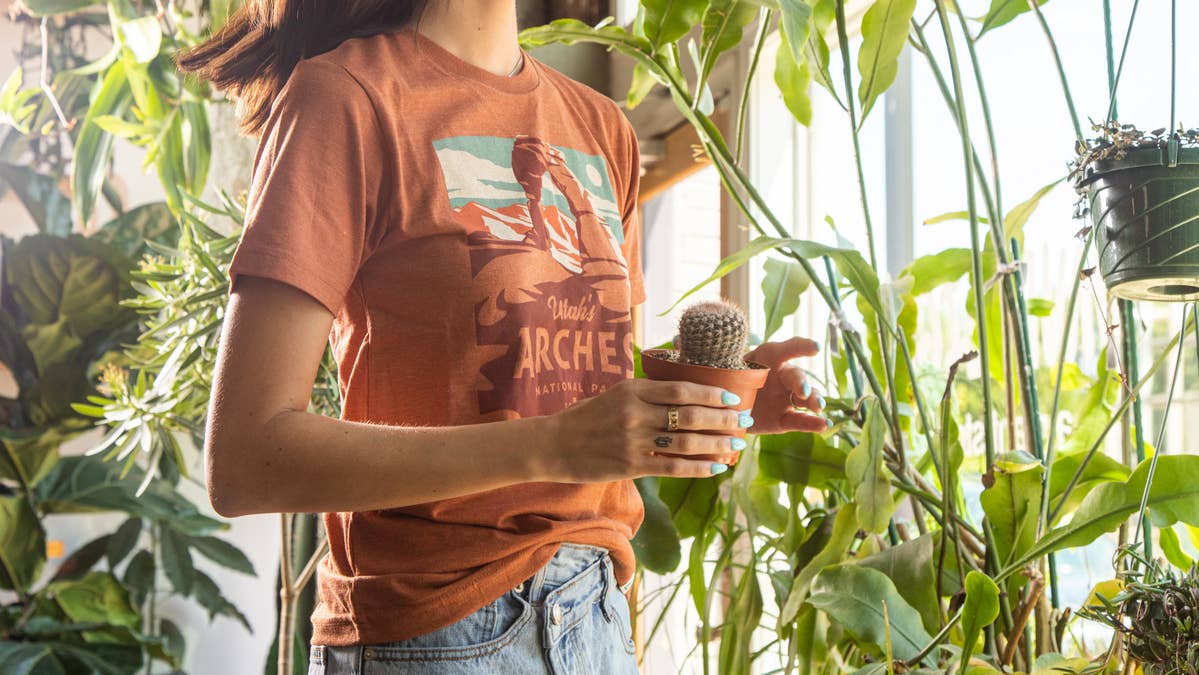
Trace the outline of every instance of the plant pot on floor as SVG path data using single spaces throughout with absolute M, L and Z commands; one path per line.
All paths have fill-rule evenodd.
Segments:
M 1199 300 L 1199 148 L 1190 147 L 1176 148 L 1174 159 L 1167 145 L 1129 150 L 1123 157 L 1098 160 L 1088 165 L 1076 185 L 1086 191 L 1086 198 L 1095 232 L 1100 271 L 1111 294 L 1130 300 L 1185 301 Z

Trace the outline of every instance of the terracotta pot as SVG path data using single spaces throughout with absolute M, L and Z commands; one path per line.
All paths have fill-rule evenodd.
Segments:
M 751 410 L 759 390 L 764 386 L 770 371 L 768 367 L 748 360 L 749 369 L 726 369 L 678 362 L 668 359 L 669 350 L 660 349 L 642 350 L 642 367 L 648 379 L 660 381 L 683 381 L 722 388 L 739 396 L 741 402 L 733 409 L 742 410 Z M 689 455 L 689 457 L 719 461 L 721 457 L 713 455 Z M 748 430 L 738 429 L 731 434 L 743 438 Z M 728 436 L 727 432 L 712 431 L 707 433 Z M 739 460 L 740 452 L 734 450 L 733 455 Z

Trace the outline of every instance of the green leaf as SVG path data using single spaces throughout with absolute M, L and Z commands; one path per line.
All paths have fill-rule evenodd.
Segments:
M 658 495 L 669 511 L 681 538 L 697 536 L 720 512 L 719 480 L 708 478 L 680 478 L 660 477 Z
M 936 578 L 936 533 L 930 533 L 885 549 L 861 559 L 857 564 L 877 570 L 885 574 L 892 581 L 899 592 L 909 604 L 919 612 L 925 629 L 934 632 L 939 630 L 941 617 Z M 947 555 L 945 567 L 950 567 L 950 559 Z
M 1023 242 L 1023 228 L 1044 197 L 1066 179 L 1062 177 L 1040 188 L 1033 196 L 1009 210 L 1004 219 L 1005 236 L 1009 239 L 1016 238 Z M 1028 9 L 1027 0 L 1023 0 L 1026 11 Z
M 75 146 L 71 189 L 74 196 L 75 216 L 80 223 L 87 223 L 91 218 L 97 197 L 107 172 L 114 137 L 99 127 L 95 122 L 96 118 L 105 115 L 122 116 L 129 106 L 132 98 L 123 61 L 117 60 L 105 73 L 98 86 L 81 127 Z
M 783 42 L 777 49 L 774 74 L 774 81 L 782 96 L 785 105 L 797 122 L 805 126 L 810 125 L 812 114 L 812 105 L 810 95 L 810 84 L 812 80 L 812 74 L 807 58 L 797 59 L 788 44 L 792 42 L 784 29 L 780 29 Z
M 39 17 L 72 12 L 101 3 L 100 0 L 24 0 L 24 4 L 32 15 Z
M 238 608 L 222 595 L 219 588 L 213 580 L 202 572 L 196 570 L 195 575 L 193 596 L 199 604 L 208 610 L 210 619 L 220 615 L 228 616 L 242 624 L 248 631 L 253 632 L 248 621 Z
M 7 185 L 21 202 L 27 212 L 41 232 L 61 237 L 67 236 L 71 230 L 71 206 L 69 198 L 60 191 L 58 179 L 54 176 L 38 173 L 29 167 L 5 162 L 0 164 L 0 181 Z
M 881 654 L 889 634 L 893 658 L 905 660 L 915 658 L 932 639 L 923 626 L 919 613 L 906 602 L 886 575 L 874 569 L 851 564 L 843 564 L 823 570 L 813 582 L 812 595 L 807 599 L 811 605 L 826 613 L 855 637 L 863 648 L 876 655 Z M 933 665 L 927 656 L 923 663 Z
M 79 579 L 91 571 L 94 566 L 103 558 L 111 536 L 106 534 L 96 538 L 75 550 L 68 558 L 61 563 L 53 578 L 57 580 Z
M 858 529 L 858 518 L 855 505 L 851 502 L 844 505 L 837 512 L 830 537 L 818 553 L 801 568 L 794 578 L 779 617 L 779 631 L 794 620 L 812 589 L 813 579 L 824 569 L 841 561 L 850 545 L 856 537 Z
M 1106 455 L 1097 453 L 1085 466 L 1069 497 L 1070 502 L 1060 509 L 1059 520 L 1068 513 L 1072 512 L 1091 490 L 1104 483 L 1126 481 L 1130 473 L 1129 469 L 1122 463 Z M 1085 456 L 1085 451 L 1068 454 L 1061 454 L 1056 457 L 1050 472 L 1050 497 L 1051 509 L 1057 508 L 1064 490 L 1080 467 Z
M 649 69 L 643 63 L 636 63 L 632 71 L 630 86 L 626 98 L 626 107 L 631 110 L 638 106 L 659 82 Z
M 641 0 L 645 11 L 643 26 L 644 32 L 656 51 L 665 45 L 677 41 L 699 22 L 708 3 L 704 0 Z
M 165 202 L 153 202 L 137 206 L 105 224 L 92 235 L 92 239 L 102 241 L 119 249 L 132 260 L 138 260 L 151 251 L 145 242 L 152 241 L 168 246 L 174 246 L 178 243 L 179 227 Z
M 993 530 L 996 547 L 996 557 L 1001 567 L 1018 559 L 1033 546 L 1037 535 L 1037 525 L 1041 515 L 1041 487 L 1043 468 L 1039 461 L 1025 452 L 1003 454 L 997 459 L 991 485 L 982 492 L 980 501 Z
M 143 525 L 141 519 L 137 517 L 130 517 L 112 535 L 104 552 L 110 569 L 113 569 L 128 556 L 136 545 L 141 535 Z
M 764 236 L 754 239 L 743 248 L 720 261 L 715 270 L 704 280 L 682 295 L 670 308 L 659 314 L 659 316 L 667 315 L 688 297 L 713 281 L 717 280 L 737 269 L 755 256 L 779 246 L 784 240 Z
M 161 546 L 160 553 L 164 572 L 174 588 L 178 593 L 185 596 L 191 593 L 194 581 L 197 573 L 189 550 L 186 537 L 170 528 L 163 528 L 161 535 Z
M 1158 531 L 1160 546 L 1163 554 L 1172 565 L 1184 571 L 1189 571 L 1196 561 L 1183 550 L 1178 534 L 1171 526 Z
M 239 549 L 226 541 L 210 536 L 192 537 L 187 539 L 188 545 L 209 559 L 225 567 L 251 576 L 255 576 L 253 565 L 246 555 Z
M 160 619 L 159 629 L 165 641 L 164 648 L 169 657 L 173 660 L 173 664 L 177 665 L 182 663 L 185 655 L 186 644 L 184 636 L 176 624 L 172 621 L 168 619 Z
M 46 590 L 49 597 L 53 598 L 71 621 L 101 623 L 123 627 L 136 632 L 140 625 L 140 616 L 131 604 L 128 593 L 109 572 L 91 572 L 79 579 L 61 580 L 50 583 Z
M 912 296 L 919 296 L 927 293 L 942 285 L 956 282 L 969 273 L 971 264 L 971 251 L 967 248 L 947 248 L 937 253 L 920 257 L 911 263 L 901 272 L 900 276 L 911 276 L 914 282 L 910 292 Z
M 795 63 L 801 63 L 805 61 L 804 47 L 811 33 L 813 20 L 813 10 L 811 5 L 803 0 L 779 0 L 781 40 L 780 48 L 789 50 Z
M 791 484 L 808 486 L 825 490 L 834 482 L 845 478 L 846 454 L 818 435 L 804 432 L 791 432 L 782 434 L 772 434 L 759 437 L 759 468 L 765 476 Z
M 964 639 L 959 671 L 965 673 L 978 639 L 983 629 L 995 622 L 1000 612 L 999 597 L 999 588 L 991 578 L 976 571 L 972 571 L 967 574 L 965 584 L 965 599 L 962 611 L 962 627 Z
M 1034 559 L 1056 551 L 1088 545 L 1102 535 L 1115 530 L 1139 509 L 1151 461 L 1147 460 L 1139 465 L 1126 482 L 1112 482 L 1099 485 L 1085 498 L 1069 523 L 1046 533 L 1026 555 L 1024 559 Z M 1159 528 L 1169 527 L 1179 522 L 1199 527 L 1199 456 L 1160 456 L 1148 502 L 1150 520 Z
M 923 221 L 923 225 L 928 225 L 957 220 L 969 220 L 970 216 L 967 211 L 952 211 L 931 217 Z M 981 215 L 976 218 L 980 224 L 989 224 L 989 220 Z
M 799 309 L 800 297 L 810 284 L 810 280 L 799 263 L 771 258 L 764 263 L 765 273 L 761 286 L 763 293 L 766 325 L 762 338 L 766 340 L 781 327 L 784 318 L 793 314 Z
M 718 55 L 736 46 L 742 39 L 744 28 L 752 21 L 759 11 L 758 5 L 747 0 L 712 0 L 705 9 L 702 19 L 702 39 L 704 59 L 708 71 L 704 73 L 705 79 L 714 64 Z
M 748 571 L 741 574 L 737 584 L 736 592 L 730 603 L 729 612 L 730 619 L 723 624 L 720 642 L 719 665 L 719 673 L 749 673 L 754 659 L 753 639 L 754 633 L 760 622 L 763 612 L 763 599 L 758 580 L 759 576 L 751 566 Z
M 982 25 L 978 33 L 979 37 L 986 32 L 1010 22 L 1021 14 L 1030 11 L 1030 6 L 1028 0 L 992 0 L 990 8 L 982 20 Z M 1038 0 L 1037 4 L 1042 5 L 1049 0 Z
M 126 21 L 116 21 L 114 25 L 117 42 L 131 53 L 136 63 L 142 64 L 147 63 L 158 55 L 162 40 L 162 31 L 155 16 L 149 15 Z
M 645 476 L 634 480 L 641 496 L 645 511 L 645 517 L 632 542 L 633 548 L 638 562 L 651 571 L 660 574 L 667 574 L 677 569 L 681 559 L 681 548 L 680 537 L 668 508 L 658 495 L 658 478 L 654 476 Z
M 867 117 L 877 98 L 894 83 L 898 70 L 898 61 L 906 41 L 917 0 L 876 0 L 863 17 L 861 28 L 863 39 L 858 58 L 858 68 L 861 78 L 858 95 L 862 107 L 859 125 Z
M 895 507 L 883 458 L 883 446 L 885 434 L 885 423 L 881 415 L 877 401 L 871 398 L 865 400 L 866 412 L 861 436 L 857 445 L 847 454 L 845 467 L 847 479 L 854 492 L 859 525 L 868 532 L 879 533 L 886 531 Z
M 155 570 L 155 562 L 153 554 L 148 550 L 141 550 L 134 555 L 127 566 L 122 579 L 123 584 L 130 590 L 133 603 L 137 606 L 141 606 L 154 584 Z
M 27 593 L 37 579 L 46 560 L 45 533 L 37 515 L 23 495 L 0 496 L 0 587 Z
M 1055 305 L 1054 301 L 1041 298 L 1028 298 L 1026 302 L 1029 315 L 1045 318 L 1050 316 Z

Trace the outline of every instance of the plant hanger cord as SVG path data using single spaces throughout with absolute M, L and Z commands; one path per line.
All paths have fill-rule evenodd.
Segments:
M 1115 112 L 1117 96 L 1117 92 L 1129 46 L 1131 34 L 1139 6 L 1140 0 L 1134 0 L 1133 6 L 1128 24 L 1118 65 L 1114 77 L 1111 81 L 1109 106 L 1106 121 L 1111 121 Z M 1105 12 L 1105 21 L 1107 32 L 1111 33 L 1110 12 Z

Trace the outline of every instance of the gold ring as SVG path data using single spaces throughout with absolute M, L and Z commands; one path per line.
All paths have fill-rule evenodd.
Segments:
M 677 407 L 672 406 L 667 408 L 667 431 L 679 431 L 679 411 Z

